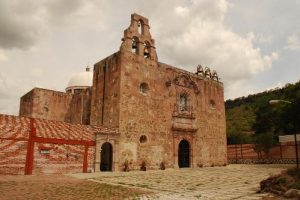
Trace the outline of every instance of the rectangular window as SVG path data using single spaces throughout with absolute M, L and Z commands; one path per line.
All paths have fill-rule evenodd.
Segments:
M 49 155 L 50 154 L 50 150 L 48 149 L 41 149 L 40 152 L 42 155 Z

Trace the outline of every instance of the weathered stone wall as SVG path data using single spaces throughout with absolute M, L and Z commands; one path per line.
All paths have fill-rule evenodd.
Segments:
M 31 94 L 29 99 L 26 94 L 21 98 L 20 115 L 20 116 L 24 116 L 28 117 L 45 119 L 52 120 L 64 121 L 67 113 L 70 108 L 70 103 L 72 99 L 72 95 L 67 93 L 50 90 L 38 88 L 34 88 L 33 90 L 29 92 Z M 31 109 L 27 109 L 31 111 L 32 112 L 23 112 L 27 106 L 31 105 Z M 22 106 L 23 102 L 26 102 L 26 104 Z M 28 98 L 23 98 L 23 97 L 27 97 Z
M 159 168 L 160 163 L 164 162 L 167 167 L 178 167 L 178 148 L 180 141 L 185 140 L 189 143 L 190 163 L 190 167 L 201 166 L 223 165 L 227 163 L 226 151 L 225 114 L 224 106 L 223 85 L 219 82 L 205 76 L 199 76 L 183 70 L 158 62 L 155 49 L 154 42 L 149 31 L 150 27 L 147 19 L 138 15 L 132 14 L 130 27 L 124 31 L 124 35 L 120 50 L 120 67 L 121 71 L 120 78 L 120 122 L 119 126 L 120 136 L 120 155 L 119 164 L 121 168 L 123 163 L 129 161 L 133 168 L 138 168 L 144 161 L 149 168 Z M 185 110 L 181 110 L 180 105 L 180 96 L 184 94 L 187 98 L 187 105 Z M 141 91 L 141 84 L 147 85 L 147 92 Z M 141 136 L 146 136 L 146 142 L 140 142 Z M 143 32 L 138 32 L 138 26 L 139 22 Z M 147 50 L 147 43 L 150 48 Z
M 132 164 L 132 168 L 138 168 L 144 160 L 149 168 L 159 168 L 161 162 L 165 162 L 166 166 L 171 167 L 177 167 L 178 147 L 179 142 L 183 139 L 187 140 L 190 144 L 191 150 L 191 167 L 200 166 L 223 165 L 227 163 L 226 150 L 226 141 L 223 93 L 223 85 L 219 82 L 199 77 L 186 71 L 177 69 L 173 67 L 134 55 L 129 52 L 125 52 L 121 54 L 121 88 L 120 111 L 120 123 L 119 127 L 121 135 L 120 142 L 120 168 L 127 159 Z M 187 116 L 182 116 L 178 113 L 179 97 L 183 93 L 188 94 L 189 108 Z M 174 80 L 178 77 L 183 77 L 188 77 L 196 84 L 197 88 L 175 85 Z M 145 83 L 149 86 L 149 90 L 145 93 L 140 92 L 140 87 L 141 83 Z M 140 144 L 140 138 L 144 134 L 147 138 L 147 142 Z M 166 85 L 167 81 L 171 81 L 171 86 Z M 215 105 L 210 105 L 210 100 L 214 101 Z
M 119 55 L 120 54 L 116 53 L 112 55 L 99 62 L 94 65 L 94 71 L 92 92 L 91 109 L 91 121 L 90 119 L 92 125 L 100 125 L 112 127 L 117 127 L 119 124 L 119 115 L 120 83 L 120 68 L 121 66 L 119 62 Z
M 34 89 L 30 91 L 21 97 L 20 100 L 19 116 L 27 117 L 31 117 L 32 115 L 33 103 L 33 99 Z
M 190 157 L 189 167 L 220 165 L 227 164 L 226 145 L 224 97 L 223 85 L 217 80 L 198 75 L 158 62 L 154 42 L 149 31 L 150 27 L 146 18 L 133 13 L 129 28 L 125 30 L 120 51 L 94 65 L 94 78 L 93 82 L 91 123 L 106 126 L 115 126 L 119 128 L 119 138 L 108 138 L 113 141 L 114 155 L 114 164 L 119 165 L 113 169 L 122 170 L 127 162 L 130 169 L 139 169 L 144 161 L 147 168 L 158 169 L 162 162 L 168 167 L 178 167 L 178 161 L 179 143 L 183 140 L 188 141 Z M 187 96 L 187 107 L 183 112 L 180 107 L 180 98 L 183 94 Z M 101 146 L 99 146 L 97 152 L 96 162 L 100 162 L 100 156 Z M 106 141 L 99 136 L 99 145 Z M 143 31 L 138 32 L 139 25 Z
M 173 161 L 172 157 L 173 153 L 173 141 L 169 125 L 172 114 L 171 110 L 173 106 L 168 104 L 168 100 L 167 93 L 162 91 L 165 86 L 163 71 L 158 67 L 158 63 L 149 59 L 146 59 L 141 56 L 132 54 L 129 52 L 122 52 L 121 69 L 121 85 L 120 112 L 120 122 L 119 127 L 121 135 L 120 136 L 120 168 L 126 160 L 131 164 L 131 168 L 138 168 L 144 160 L 149 168 L 158 168 L 161 162 L 165 162 L 168 167 L 173 166 Z M 140 91 L 140 83 L 146 83 L 150 89 L 145 94 Z M 140 138 L 143 134 L 147 137 L 147 141 L 144 143 L 140 143 Z
M 90 105 L 91 91 L 88 89 L 83 91 L 82 93 L 74 94 L 44 89 L 39 88 L 35 88 L 21 98 L 20 107 L 20 116 L 36 118 L 52 120 L 63 121 L 75 123 L 85 124 L 89 124 L 90 114 Z
M 71 99 L 69 108 L 67 111 L 64 122 L 68 122 L 81 124 L 88 125 L 90 124 L 91 106 L 91 89 L 87 89 L 85 90 L 84 90 L 80 93 L 72 94 L 72 99 Z

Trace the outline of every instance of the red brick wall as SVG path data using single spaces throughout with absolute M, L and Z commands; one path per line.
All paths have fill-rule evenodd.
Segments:
M 9 140 L 0 139 L 0 174 L 24 174 L 26 156 L 27 148 L 27 142 L 23 141 Z
M 34 156 L 34 163 L 33 174 L 58 173 L 69 173 L 82 172 L 83 164 L 84 150 L 84 146 L 80 145 L 53 144 L 35 143 Z M 41 153 L 41 149 L 45 147 L 50 149 L 49 155 L 45 155 Z
M 254 150 L 254 145 L 252 144 L 240 144 L 238 145 L 228 145 L 227 148 L 228 159 L 237 159 L 235 158 L 242 159 L 257 159 L 258 157 L 257 153 Z M 281 144 L 283 145 L 278 145 L 271 148 L 268 158 L 273 159 L 295 159 L 296 155 L 295 152 L 295 148 L 294 144 Z M 266 158 L 267 156 L 263 153 L 262 152 L 261 158 Z
M 63 122 L 45 120 L 5 115 L 0 115 L 0 174 L 32 174 L 55 173 L 73 173 L 87 171 L 94 168 L 95 151 L 94 134 L 92 127 L 70 124 Z M 33 145 L 31 153 L 30 145 Z M 46 150 L 48 153 L 44 154 Z
M 95 148 L 93 147 L 91 148 L 89 148 L 88 151 L 87 164 L 88 164 L 87 168 L 87 172 L 92 172 L 94 171 L 95 163 Z
M 26 158 L 27 146 L 27 142 L 29 130 L 29 118 L 19 117 L 15 117 L 4 115 L 0 115 L 0 174 L 24 174 L 25 162 Z

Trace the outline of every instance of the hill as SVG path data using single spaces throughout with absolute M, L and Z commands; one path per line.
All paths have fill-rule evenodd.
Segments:
M 275 139 L 278 138 L 278 135 L 289 134 L 300 131 L 300 81 L 293 84 L 287 84 L 281 88 L 277 88 L 256 94 L 251 94 L 246 97 L 242 97 L 232 100 L 228 100 L 225 102 L 226 114 L 227 134 L 228 144 L 252 143 L 257 136 L 264 136 L 268 134 Z M 280 102 L 274 105 L 269 104 L 269 100 L 284 100 L 292 103 Z

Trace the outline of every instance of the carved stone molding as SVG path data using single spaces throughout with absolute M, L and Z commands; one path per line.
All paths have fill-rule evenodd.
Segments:
M 191 89 L 193 89 L 196 94 L 198 94 L 200 91 L 196 83 L 186 74 L 181 74 L 177 76 L 173 79 L 173 82 L 175 85 Z
M 172 130 L 175 131 L 184 132 L 188 132 L 193 133 L 197 131 L 198 129 L 195 125 L 193 119 L 183 118 L 173 117 L 172 124 Z M 173 132 L 175 133 L 177 132 Z

